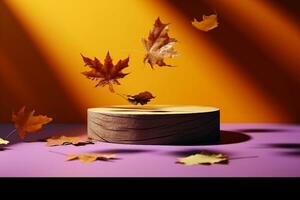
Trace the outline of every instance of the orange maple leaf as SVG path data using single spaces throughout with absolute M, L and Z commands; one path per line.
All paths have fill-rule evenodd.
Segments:
M 114 84 L 120 85 L 120 83 L 117 79 L 123 78 L 127 75 L 129 74 L 127 73 L 123 73 L 122 70 L 127 67 L 128 67 L 129 57 L 128 58 L 119 60 L 116 65 L 113 64 L 112 59 L 109 53 L 108 51 L 103 65 L 95 56 L 94 60 L 91 59 L 82 55 L 81 55 L 86 66 L 90 67 L 91 70 L 89 71 L 82 72 L 83 75 L 92 80 L 96 80 L 99 81 L 96 85 L 95 87 L 109 85 L 110 92 L 114 92 L 113 85 Z
M 178 41 L 174 38 L 170 38 L 168 34 L 169 28 L 169 24 L 165 24 L 161 22 L 160 18 L 157 18 L 154 25 L 153 29 L 151 30 L 147 39 L 142 38 L 142 42 L 147 52 L 144 58 L 144 63 L 146 62 L 150 64 L 150 65 L 152 69 L 154 65 L 163 66 L 167 66 L 171 67 L 173 65 L 169 65 L 165 63 L 163 59 L 166 58 L 172 58 L 178 56 L 179 54 L 173 47 L 173 45 Z
M 25 106 L 24 106 L 17 112 L 13 112 L 12 116 L 12 120 L 18 132 L 19 137 L 22 139 L 24 139 L 27 133 L 39 131 L 42 127 L 44 125 L 52 121 L 54 119 L 42 115 L 34 116 L 35 111 L 34 110 L 30 111 L 26 111 Z
M 78 159 L 82 162 L 85 163 L 89 163 L 93 162 L 97 160 L 101 160 L 106 161 L 112 159 L 116 159 L 115 154 L 108 154 L 92 153 L 88 153 L 84 154 L 80 154 L 68 155 L 66 158 L 67 161 L 69 161 L 73 160 Z
M 50 138 L 47 139 L 47 146 L 54 146 L 63 145 L 67 145 L 71 144 L 76 146 L 89 144 L 93 144 L 93 142 L 91 140 L 87 139 L 83 139 L 79 137 L 66 136 L 62 135 L 63 136 L 54 136 Z

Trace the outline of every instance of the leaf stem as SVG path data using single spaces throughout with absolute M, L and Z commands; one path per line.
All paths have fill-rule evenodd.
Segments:
M 115 93 L 126 100 L 128 100 L 127 96 L 129 96 L 125 94 L 121 94 L 116 92 Z
M 16 128 L 10 132 L 5 138 L 8 139 L 12 134 L 16 132 L 17 129 Z
M 235 157 L 228 159 L 231 160 L 240 159 L 253 158 L 258 158 L 258 156 L 243 156 L 239 157 Z
M 113 86 L 110 82 L 108 83 L 110 92 L 115 93 Z

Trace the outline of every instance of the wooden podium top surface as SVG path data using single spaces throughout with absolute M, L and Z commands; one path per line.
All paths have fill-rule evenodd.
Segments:
M 207 113 L 219 111 L 219 109 L 214 107 L 207 106 L 181 105 L 180 106 L 174 105 L 151 105 L 145 106 L 125 105 L 118 105 L 114 106 L 106 107 L 93 108 L 89 108 L 88 111 L 90 112 L 108 114 L 114 114 L 135 115 L 163 115 L 184 114 L 190 114 L 203 113 Z

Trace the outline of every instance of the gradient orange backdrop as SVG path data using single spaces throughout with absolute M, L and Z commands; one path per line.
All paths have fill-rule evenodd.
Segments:
M 300 64 L 299 60 L 300 42 L 299 14 L 295 8 L 300 4 L 291 0 L 282 2 L 274 1 L 246 0 L 241 1 L 225 0 L 197 1 L 163 0 L 109 0 L 0 0 L 0 122 L 8 122 L 12 110 L 24 105 L 34 108 L 39 112 L 54 117 L 56 122 L 81 122 L 85 120 L 86 108 L 117 104 L 127 104 L 119 96 L 111 94 L 107 88 L 94 88 L 95 83 L 83 77 L 80 73 L 85 70 L 80 54 L 103 59 L 108 49 L 115 61 L 130 56 L 130 66 L 126 71 L 132 73 L 120 81 L 122 85 L 115 88 L 119 93 L 135 94 L 145 90 L 151 91 L 156 97 L 151 104 L 190 104 L 215 106 L 221 108 L 221 122 L 300 122 L 299 90 L 300 80 Z M 163 22 L 170 22 L 170 35 L 180 40 L 176 47 L 182 55 L 167 62 L 177 66 L 176 68 L 157 68 L 153 70 L 142 62 L 144 51 L 141 42 L 141 37 L 146 37 L 158 15 Z M 190 22 L 194 17 L 201 19 L 203 14 L 210 14 L 216 11 L 221 25 L 216 29 L 207 33 L 201 32 L 192 27 Z

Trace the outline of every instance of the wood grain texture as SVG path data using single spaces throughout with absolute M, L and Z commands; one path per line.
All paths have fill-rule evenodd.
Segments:
M 211 107 L 191 106 L 113 106 L 115 107 L 95 108 L 88 109 L 88 136 L 93 139 L 106 142 L 136 144 L 194 144 L 219 140 L 220 124 L 220 113 L 219 109 Z

